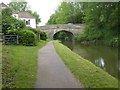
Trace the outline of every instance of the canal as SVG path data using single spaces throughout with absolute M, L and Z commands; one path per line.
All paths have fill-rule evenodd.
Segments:
M 82 45 L 78 43 L 70 42 L 63 42 L 63 44 L 70 48 L 70 49 L 84 58 L 95 64 L 97 66 L 101 68 L 105 71 L 107 72 L 118 79 L 118 70 L 120 70 L 120 68 L 118 64 L 119 63 L 120 63 L 119 61 L 118 63 L 118 49 L 116 48 L 104 46 L 96 45 Z

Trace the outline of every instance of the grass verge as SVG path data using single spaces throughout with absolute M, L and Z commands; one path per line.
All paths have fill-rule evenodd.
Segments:
M 2 45 L 0 43 L 0 90 L 2 89 Z
M 73 52 L 68 48 L 62 44 L 56 41 L 54 41 L 54 45 L 57 52 L 60 56 L 61 57 L 65 64 L 71 71 L 76 77 L 81 82 L 85 88 L 118 88 L 118 80 L 110 75 L 108 73 L 97 67 L 93 64 L 87 60 L 81 57 L 77 54 Z
M 37 77 L 37 63 L 38 49 L 44 46 L 47 42 L 48 41 L 40 41 L 37 46 L 23 46 L 17 45 L 19 46 L 11 45 L 6 45 L 4 46 L 3 44 L 2 51 L 2 77 L 3 83 L 2 87 L 5 88 L 33 88 L 34 85 Z

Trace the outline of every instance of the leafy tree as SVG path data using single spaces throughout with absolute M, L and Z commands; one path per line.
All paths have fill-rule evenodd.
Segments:
M 24 0 L 13 0 L 8 4 L 10 8 L 14 9 L 16 11 L 20 11 L 18 12 L 25 11 L 26 11 L 30 8 L 27 6 L 27 2 Z
M 79 41 L 91 41 L 104 40 L 104 43 L 113 46 L 118 46 L 120 42 L 120 39 L 119 41 L 118 36 L 120 33 L 118 30 L 120 27 L 120 22 L 119 18 L 120 14 L 119 11 L 120 6 L 120 2 L 62 2 L 61 4 L 55 12 L 55 13 L 51 15 L 49 20 L 48 20 L 47 24 L 60 24 L 75 23 L 73 24 L 80 23 L 84 23 L 85 25 L 85 30 L 84 34 L 78 36 L 77 39 Z
M 50 18 L 47 23 L 48 24 L 57 24 L 56 19 L 56 15 L 54 14 L 53 13 L 50 17 Z
M 102 40 L 106 41 L 103 43 L 110 44 L 112 46 L 118 46 L 118 32 L 119 34 L 118 30 L 120 23 L 118 19 L 119 17 L 119 12 L 118 14 L 119 8 L 118 10 L 119 6 L 119 3 L 115 2 L 92 2 L 90 3 L 81 3 L 81 6 L 83 11 L 85 15 L 84 19 L 85 21 L 85 31 L 83 35 L 79 36 L 79 40 L 87 40 L 91 41 L 96 40 Z
M 15 19 L 16 18 L 12 17 L 12 10 L 9 8 L 5 8 L 7 9 L 3 9 L 2 12 L 2 32 L 6 34 L 6 32 L 7 34 L 9 30 L 14 30 L 15 29 L 19 30 L 25 27 L 25 23 L 23 21 Z
M 16 11 L 20 12 L 24 11 L 28 12 L 36 18 L 36 23 L 39 24 L 37 23 L 41 22 L 40 17 L 37 13 L 38 12 L 34 12 L 30 10 L 30 7 L 28 7 L 28 3 L 24 0 L 13 0 L 8 4 L 9 6 L 9 7 Z
M 103 32 L 104 34 L 109 33 L 109 36 L 113 36 L 114 33 L 116 35 L 117 34 L 118 20 L 118 8 L 117 3 L 109 2 L 110 3 L 103 2 L 105 3 L 90 3 L 89 2 L 88 7 L 85 13 L 86 14 L 85 23 L 87 25 L 86 30 L 90 29 L 92 33 L 92 30 L 95 30 Z
M 50 19 L 49 19 L 47 24 L 60 24 L 75 23 L 83 23 L 83 14 L 80 7 L 79 3 L 67 2 L 62 2 L 61 4 L 55 12 L 55 13 L 50 16 Z

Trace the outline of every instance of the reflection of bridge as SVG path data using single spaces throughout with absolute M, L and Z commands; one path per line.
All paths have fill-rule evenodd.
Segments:
M 64 31 L 72 33 L 75 37 L 76 36 L 81 33 L 82 33 L 84 28 L 83 24 L 56 24 L 54 25 L 40 26 L 40 29 L 44 30 L 48 35 L 49 38 L 53 38 L 54 34 L 61 31 Z

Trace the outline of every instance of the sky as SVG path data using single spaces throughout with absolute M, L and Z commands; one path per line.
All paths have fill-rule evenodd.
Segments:
M 47 22 L 52 14 L 53 14 L 62 1 L 63 0 L 24 0 L 28 2 L 28 6 L 30 6 L 32 11 L 35 11 L 40 15 L 41 21 L 42 22 L 38 25 L 42 26 L 46 24 L 44 23 L 48 23 Z M 12 0 L 0 0 L 0 3 L 3 2 L 6 4 L 7 4 Z M 110 0 L 106 0 L 104 1 L 108 1 Z M 94 0 L 90 0 L 92 1 L 94 1 Z M 89 1 L 91 1 L 89 0 L 87 0 Z M 101 0 L 97 0 L 99 1 Z M 111 0 L 113 1 L 115 0 Z M 118 1 L 120 0 L 116 0 Z
M 30 9 L 33 11 L 35 11 L 40 15 L 41 21 L 42 22 L 38 25 L 42 26 L 46 24 L 44 23 L 48 23 L 47 22 L 52 14 L 53 14 L 62 0 L 26 0 L 28 4 L 29 7 L 30 5 Z M 0 4 L 2 1 L 3 3 L 7 4 L 12 1 L 10 0 L 0 0 Z

